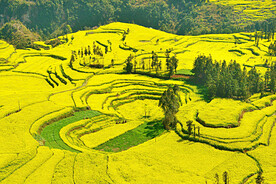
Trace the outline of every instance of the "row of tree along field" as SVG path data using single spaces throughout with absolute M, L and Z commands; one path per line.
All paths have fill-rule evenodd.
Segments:
M 215 97 L 229 98 L 240 99 L 246 99 L 255 93 L 259 93 L 270 92 L 275 93 L 276 86 L 275 82 L 276 78 L 276 63 L 272 63 L 266 66 L 267 70 L 264 78 L 258 73 L 256 68 L 254 66 L 247 72 L 246 66 L 242 69 L 239 63 L 235 61 L 230 62 L 227 66 L 226 60 L 222 62 L 213 61 L 212 56 L 206 56 L 202 55 L 197 57 L 194 63 L 194 67 L 192 71 L 195 73 L 195 79 L 197 83 L 202 84 L 207 87 L 208 91 L 208 97 L 211 99 Z
M 124 69 L 127 74 L 133 73 L 137 73 L 154 75 L 155 76 L 165 78 L 169 78 L 176 73 L 179 61 L 179 60 L 176 55 L 172 54 L 170 49 L 166 49 L 165 56 L 166 68 L 162 68 L 162 62 L 164 62 L 159 57 L 154 51 L 152 51 L 151 56 L 148 62 L 150 63 L 146 63 L 146 61 L 142 59 L 139 65 L 138 63 L 135 56 L 131 55 L 125 60 L 126 65 Z

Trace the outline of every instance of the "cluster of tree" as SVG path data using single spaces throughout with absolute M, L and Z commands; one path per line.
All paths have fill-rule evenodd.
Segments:
M 200 127 L 198 126 L 199 127 L 194 126 L 196 125 L 192 123 L 194 122 L 190 120 L 191 121 L 188 121 L 186 122 L 187 126 L 188 134 L 189 136 L 193 134 L 195 138 L 196 134 L 198 136 L 200 136 Z
M 1 0 L 0 5 L 1 9 L 0 14 L 4 23 L 15 19 L 19 20 L 33 32 L 37 32 L 45 39 L 54 38 L 61 35 L 68 34 L 70 31 L 68 24 L 72 27 L 73 31 L 90 28 L 108 23 L 114 21 L 129 22 L 170 32 L 180 34 L 190 34 L 194 35 L 212 33 L 230 33 L 244 31 L 262 31 L 267 32 L 275 30 L 275 19 L 267 20 L 259 22 L 249 21 L 239 18 L 241 15 L 233 11 L 233 7 L 222 5 L 218 5 L 208 2 L 208 0 L 183 0 L 179 1 L 175 0 L 143 1 L 119 0 L 92 0 L 88 1 L 78 0 L 40 0 L 32 1 L 10 0 Z M 240 24 L 239 20 L 248 21 Z
M 259 45 L 259 40 L 267 39 L 268 43 L 269 42 L 272 40 L 274 40 L 275 33 L 274 29 L 268 32 L 266 30 L 265 32 L 261 31 L 256 31 L 254 35 L 255 41 L 255 46 L 258 47 Z
M 97 45 L 96 47 L 94 42 L 93 50 L 91 52 L 91 48 L 89 44 L 88 46 L 83 48 L 83 47 L 77 51 L 73 51 L 71 57 L 69 65 L 71 67 L 73 67 L 73 65 L 72 65 L 75 60 L 79 58 L 79 64 L 83 66 L 88 66 L 94 68 L 102 68 L 104 67 L 104 63 L 100 64 L 99 59 L 100 58 L 93 57 L 93 52 L 94 54 L 94 55 L 98 55 L 103 56 L 102 52 L 99 53 L 100 49 Z M 114 65 L 114 61 L 112 58 L 111 64 L 112 62 L 112 66 Z
M 162 61 L 158 59 L 158 55 L 153 51 L 152 50 L 151 63 L 151 70 L 155 69 L 156 73 L 158 73 L 158 71 L 162 70 Z
M 175 75 L 176 69 L 177 69 L 179 60 L 177 59 L 176 55 L 170 57 L 171 50 L 169 49 L 167 49 L 165 55 L 166 59 L 166 63 L 168 75 L 169 79 L 174 73 Z M 148 69 L 151 73 L 151 71 L 155 71 L 158 76 L 158 72 L 162 70 L 162 60 L 160 60 L 157 54 L 153 51 L 152 51 L 150 60 L 149 61 Z M 125 60 L 126 66 L 124 69 L 125 69 L 126 73 L 132 73 L 134 69 L 134 72 L 136 72 L 137 68 L 137 62 L 135 57 L 131 55 Z M 144 59 L 140 62 L 142 68 L 141 68 L 144 72 L 146 69 L 146 64 Z
M 89 44 L 88 47 L 85 47 L 84 50 L 82 46 L 81 49 L 77 50 L 79 51 L 77 52 L 79 57 L 83 58 L 85 56 L 90 56 L 91 55 L 91 51 L 90 46 Z
M 176 114 L 179 110 L 180 105 L 182 105 L 181 99 L 179 93 L 180 88 L 179 87 L 178 85 L 174 85 L 173 87 L 171 86 L 163 93 L 159 101 L 159 107 L 161 107 L 163 109 L 165 116 L 163 123 L 165 129 L 168 130 L 172 128 L 175 128 L 178 121 L 177 122 Z
M 268 52 L 270 56 L 276 56 L 276 42 L 275 40 L 273 44 L 272 42 L 268 48 Z
M 194 63 L 194 67 L 192 71 L 195 73 L 195 80 L 200 83 L 206 86 L 208 90 L 208 97 L 211 99 L 215 97 L 231 98 L 240 99 L 247 99 L 251 95 L 255 93 L 264 92 L 266 88 L 266 90 L 270 90 L 271 92 L 275 92 L 275 63 L 271 66 L 267 73 L 267 78 L 264 82 L 260 75 L 254 66 L 248 73 L 245 66 L 242 71 L 240 64 L 235 61 L 233 61 L 227 65 L 225 60 L 221 63 L 213 60 L 211 56 L 207 56 L 201 55 L 196 58 Z
M 103 56 L 103 52 L 99 46 L 94 43 L 96 42 L 93 42 L 93 51 L 94 55 L 96 55 Z M 105 53 L 107 53 L 106 51 Z
M 13 21 L 7 23 L 3 25 L 3 26 L 0 30 L 0 39 L 6 40 L 9 43 L 15 46 L 20 49 L 28 47 L 32 47 L 34 46 L 33 43 L 35 41 L 41 40 L 41 37 L 37 34 L 32 32 L 25 26 L 19 21 L 17 21 L 13 20 Z
M 83 46 L 82 48 L 77 51 L 79 52 L 77 52 L 79 57 L 83 58 L 85 56 L 91 56 L 92 54 L 96 55 L 103 56 L 103 53 L 100 47 L 95 44 L 95 41 L 93 44 L 93 48 L 92 52 L 91 49 L 90 45 L 89 45 L 83 49 Z

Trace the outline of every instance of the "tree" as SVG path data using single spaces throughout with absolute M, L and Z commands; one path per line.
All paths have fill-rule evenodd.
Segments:
M 176 74 L 176 70 L 178 66 L 178 62 L 179 60 L 175 57 L 177 56 L 172 56 L 170 60 L 171 60 L 171 63 L 174 69 L 174 70 Z
M 261 83 L 260 75 L 257 71 L 255 67 L 253 67 L 248 73 L 249 89 L 249 90 L 251 94 L 260 92 L 260 81 Z
M 176 74 L 176 70 L 178 66 L 178 62 L 179 60 L 175 57 L 177 56 L 174 56 L 170 57 L 170 54 L 171 50 L 166 50 L 165 57 L 166 55 L 166 62 L 167 70 L 169 73 L 168 72 L 169 79 L 175 72 Z
M 182 105 L 181 99 L 179 93 L 178 93 L 180 89 L 179 89 L 178 85 L 174 85 L 173 87 L 171 86 L 163 93 L 159 101 L 159 108 L 160 106 L 163 110 L 165 115 L 165 117 L 163 121 L 164 128 L 168 130 L 171 128 L 175 128 L 177 121 L 176 114 L 179 110 L 180 105 Z
M 188 134 L 191 135 L 192 133 L 192 125 L 193 121 L 190 120 L 186 122 L 188 131 Z
M 81 48 L 81 57 L 83 57 L 84 53 L 83 52 L 83 48 Z
M 215 176 L 216 184 L 219 184 L 219 176 L 216 172 Z
M 215 82 L 211 76 L 209 73 L 208 78 L 206 86 L 207 84 L 208 94 L 209 99 L 213 99 L 215 96 L 217 92 L 217 87 Z
M 155 67 L 157 67 L 158 59 L 158 58 L 157 54 L 153 51 L 152 52 L 152 61 L 151 65 L 152 69 Z
M 224 184 L 229 184 L 229 178 L 228 173 L 226 170 L 223 174 L 223 180 Z
M 267 70 L 264 77 L 265 77 L 265 90 L 268 86 L 268 85 L 270 77 L 270 72 L 268 68 Z
M 125 72 L 129 74 L 132 73 L 133 66 L 132 62 L 131 62 L 134 57 L 131 55 L 129 55 L 125 62 L 126 62 L 126 65 L 124 69 L 127 71 Z
M 91 49 L 89 44 L 88 47 L 88 55 L 91 55 Z
M 75 60 L 74 54 L 72 54 L 71 57 L 69 64 L 70 67 L 74 66 L 73 65 L 73 63 Z
M 165 53 L 166 61 L 167 71 L 169 71 L 171 61 L 170 60 L 170 53 L 171 51 L 167 49 Z
M 84 53 L 86 57 L 88 55 L 88 51 L 86 47 L 85 48 Z
M 255 46 L 258 47 L 259 45 L 259 35 L 257 31 L 255 33 Z

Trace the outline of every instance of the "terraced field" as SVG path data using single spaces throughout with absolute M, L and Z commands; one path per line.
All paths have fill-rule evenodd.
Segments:
M 275 6 L 275 2 L 272 0 L 271 2 L 270 0 L 266 1 L 258 1 L 242 0 L 238 1 L 234 0 L 211 0 L 211 2 L 223 5 L 226 5 L 233 6 L 235 10 L 235 12 L 241 14 L 241 20 L 239 20 L 240 25 L 245 22 L 248 21 L 252 21 L 263 20 L 271 18 L 275 18 L 275 10 L 276 12 Z
M 267 70 L 263 65 L 266 59 L 270 62 L 276 59 L 266 55 L 269 43 L 262 40 L 259 48 L 255 47 L 248 33 L 228 35 L 178 36 L 131 24 L 113 23 L 91 31 L 81 31 L 68 36 L 69 42 L 47 50 L 16 50 L 5 42 L 0 41 L 0 87 L 1 92 L 0 105 L 0 147 L 0 183 L 145 183 L 211 183 L 215 183 L 217 173 L 222 183 L 222 175 L 226 170 L 232 183 L 254 183 L 258 171 L 262 171 L 267 183 L 273 183 L 276 170 L 274 153 L 275 133 L 274 127 L 276 106 L 274 94 L 261 98 L 259 94 L 254 95 L 246 102 L 224 99 L 215 99 L 209 103 L 204 100 L 201 89 L 189 84 L 184 80 L 168 80 L 136 74 L 124 74 L 125 59 L 131 54 L 136 55 L 137 66 L 135 70 L 152 73 L 149 60 L 153 50 L 162 62 L 161 73 L 166 73 L 165 50 L 170 48 L 179 60 L 178 74 L 191 74 L 194 58 L 200 54 L 210 55 L 217 60 L 226 59 L 227 63 L 232 59 L 248 67 L 256 66 L 261 73 Z M 162 109 L 158 107 L 159 97 L 172 84 L 179 84 L 182 105 L 177 115 L 179 121 L 176 131 L 163 131 L 161 122 L 164 116 Z M 94 54 L 81 58 L 78 54 L 74 61 L 71 61 L 72 52 L 89 46 L 93 47 L 93 43 L 103 50 L 107 47 L 107 52 L 101 56 Z M 197 131 L 189 136 L 186 121 L 192 121 Z M 102 64 L 104 68 L 93 68 L 83 63 Z M 235 37 L 239 37 L 242 43 L 235 45 Z M 128 30 L 124 41 L 121 39 Z M 141 63 L 145 64 L 144 70 Z

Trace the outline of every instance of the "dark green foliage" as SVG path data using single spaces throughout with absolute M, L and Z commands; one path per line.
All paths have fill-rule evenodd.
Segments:
M 46 56 L 51 57 L 55 59 L 64 60 L 68 59 L 67 58 L 60 56 L 52 54 L 48 54 L 50 55 L 43 55 Z
M 246 48 L 246 49 L 251 51 L 253 55 L 257 56 L 261 55 L 253 50 L 255 49 L 250 48 Z
M 34 47 L 33 42 L 41 39 L 39 35 L 35 33 L 32 32 L 27 28 L 19 21 L 11 20 L 13 21 L 8 22 L 5 24 L 3 26 L 0 30 L 0 39 L 4 39 L 5 40 L 9 43 L 15 46 L 20 49 L 28 47 Z M 0 4 L 0 6 L 1 8 L 2 6 Z
M 169 77 L 169 78 L 174 74 L 176 73 L 176 70 L 178 66 L 178 61 L 179 61 L 176 57 L 176 55 L 175 55 L 171 57 L 170 56 L 171 50 L 166 50 L 165 56 L 166 58 L 166 64 Z
M 242 55 L 245 55 L 245 53 L 240 50 L 236 49 L 231 49 L 227 51 L 232 52 L 237 52 Z
M 95 42 L 102 46 L 106 48 L 108 48 L 108 45 L 106 45 L 98 41 Z
M 133 65 L 134 64 L 130 61 L 132 61 L 134 57 L 131 55 L 126 59 L 126 62 L 125 60 L 126 66 L 125 65 L 124 70 L 127 71 L 125 72 L 129 74 L 132 73 Z
M 246 68 L 242 70 L 240 64 L 235 61 L 231 61 L 229 65 L 226 64 L 226 60 L 221 63 L 213 61 L 211 56 L 207 57 L 203 55 L 197 57 L 194 63 L 194 67 L 192 71 L 195 73 L 195 79 L 197 83 L 202 84 L 207 87 L 208 91 L 208 96 L 210 100 L 215 97 L 230 98 L 240 99 L 244 99 L 248 98 L 251 94 L 258 93 L 264 91 L 265 87 L 265 83 L 262 79 L 260 75 L 254 67 L 247 73 Z M 273 85 L 274 75 L 272 71 L 272 80 L 270 80 L 271 87 Z
M 50 80 L 56 84 L 58 87 L 59 85 L 59 83 L 55 81 L 52 77 L 50 72 L 49 71 L 49 76 Z
M 63 64 L 60 64 L 60 68 L 62 75 L 66 78 L 73 84 L 72 80 L 73 82 L 73 79 L 71 77 L 66 74 L 62 65 Z
M 188 135 L 191 135 L 192 133 L 192 125 L 193 121 L 187 121 L 186 123 L 188 128 L 187 127 L 188 132 Z
M 228 173 L 226 170 L 223 174 L 223 180 L 224 184 L 229 184 L 229 178 Z
M 103 52 L 101 48 L 97 45 L 96 45 L 94 41 L 93 46 L 93 51 L 94 55 L 96 55 L 103 56 Z M 83 52 L 81 49 L 81 57 L 83 57 Z M 97 43 L 99 43 L 98 41 Z
M 66 85 L 67 83 L 67 81 L 66 81 L 57 74 L 57 72 L 54 73 L 57 79 L 58 78 L 60 81 L 61 82 Z
M 47 78 L 45 79 L 48 84 L 53 88 L 54 88 L 54 84 Z
M 268 70 L 267 71 L 265 75 L 265 80 L 264 85 L 266 89 L 272 91 L 270 92 L 275 93 L 276 89 L 276 63 L 272 63 Z
M 194 35 L 198 34 L 217 33 L 230 33 L 235 32 L 260 30 L 264 28 L 268 27 L 267 34 L 273 25 L 273 20 L 269 20 L 260 22 L 247 21 L 240 18 L 240 14 L 233 11 L 233 7 L 222 5 L 217 5 L 204 0 L 183 0 L 179 1 L 173 0 L 145 1 L 115 0 L 91 0 L 87 1 L 81 0 L 40 0 L 32 1 L 10 0 L 0 0 L 0 6 L 4 22 L 8 22 L 13 19 L 18 19 L 33 32 L 37 32 L 45 39 L 54 38 L 58 36 L 67 34 L 73 31 L 84 29 L 88 29 L 114 21 L 127 22 L 131 22 L 148 27 L 151 27 L 165 31 L 180 34 L 190 34 Z M 270 31 L 270 38 L 274 32 Z M 242 24 L 238 21 L 243 20 Z M 128 34 L 127 30 L 124 35 Z
M 129 50 L 135 52 L 139 51 L 138 50 L 138 49 L 128 46 L 124 45 L 124 46 L 119 45 L 119 49 L 120 48 L 124 50 Z
M 163 121 L 164 128 L 168 130 L 171 128 L 175 128 L 176 124 L 177 124 L 177 120 L 175 115 L 179 110 L 180 105 L 182 105 L 181 99 L 178 93 L 179 89 L 180 90 L 178 85 L 174 85 L 173 87 L 171 86 L 163 93 L 159 101 L 159 106 L 163 109 L 165 116 L 164 120 Z

